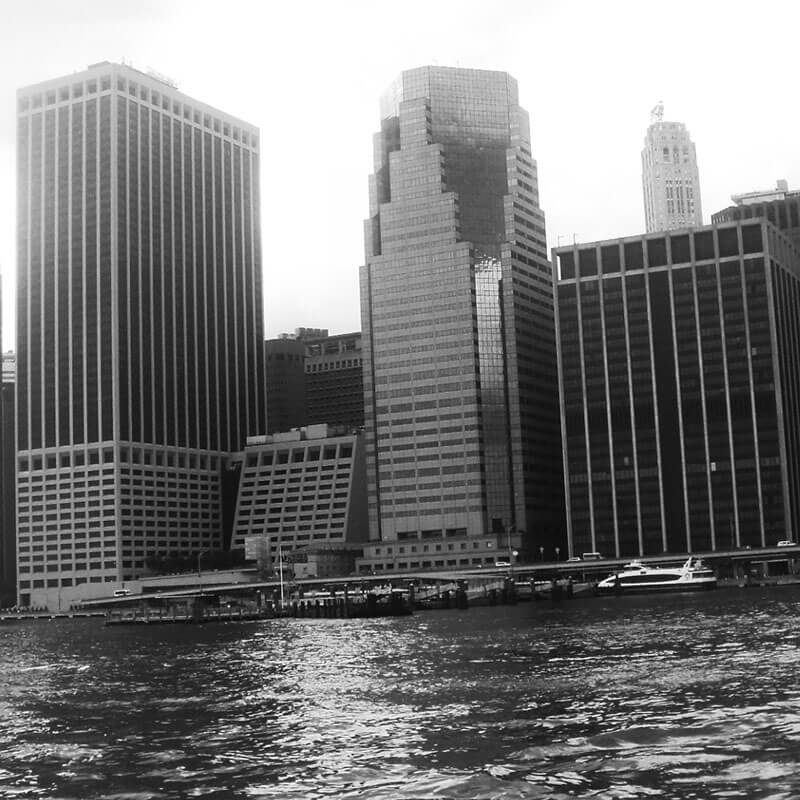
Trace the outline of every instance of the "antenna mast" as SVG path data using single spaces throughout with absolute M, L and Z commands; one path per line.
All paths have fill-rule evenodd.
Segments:
M 663 118 L 664 106 L 663 101 L 659 101 L 653 108 L 650 113 L 651 124 L 656 123 L 660 123 Z

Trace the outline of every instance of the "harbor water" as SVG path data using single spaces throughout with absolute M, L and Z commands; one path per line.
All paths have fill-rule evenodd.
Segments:
M 800 798 L 800 587 L 729 589 L 690 595 L 603 598 L 417 613 L 412 617 L 350 620 L 286 619 L 198 626 L 106 627 L 96 619 L 4 623 L 0 628 L 0 797 L 135 800 L 174 798 L 654 798 Z

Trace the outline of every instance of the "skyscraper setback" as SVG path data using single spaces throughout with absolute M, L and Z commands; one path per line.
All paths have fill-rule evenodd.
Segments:
M 77 74 L 26 88 L 18 92 L 18 269 L 17 316 L 19 597 L 22 603 L 60 604 L 108 591 L 106 584 L 132 578 L 144 568 L 146 556 L 161 552 L 190 553 L 221 546 L 221 454 L 241 448 L 247 435 L 264 432 L 258 129 L 180 93 L 168 80 L 106 61 Z
M 642 175 L 646 228 L 647 233 L 702 225 L 702 210 L 696 150 L 684 123 L 663 121 L 663 106 L 660 102 L 653 110 L 642 153 Z
M 532 157 L 527 113 L 519 106 L 516 80 L 503 72 L 423 66 L 403 73 L 381 100 L 381 131 L 375 136 L 375 171 L 370 183 L 370 217 L 366 223 L 366 263 L 361 272 L 363 350 L 371 541 L 404 543 L 398 549 L 409 554 L 396 566 L 431 566 L 487 562 L 515 547 L 551 546 L 557 541 L 560 474 L 551 273 L 546 254 L 544 216 L 539 207 L 536 163 Z M 387 568 L 382 546 L 368 547 L 363 567 Z

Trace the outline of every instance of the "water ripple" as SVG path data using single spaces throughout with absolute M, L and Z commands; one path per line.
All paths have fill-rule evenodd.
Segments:
M 800 794 L 800 697 L 795 675 L 800 651 L 800 590 L 720 591 L 700 597 L 618 598 L 425 613 L 398 620 L 286 620 L 213 627 L 105 628 L 90 620 L 21 624 L 0 629 L 0 796 L 11 798 L 166 800 L 177 798 L 375 798 L 500 798 L 797 798 Z

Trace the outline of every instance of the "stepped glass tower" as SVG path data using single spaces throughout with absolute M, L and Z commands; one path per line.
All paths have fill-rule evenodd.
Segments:
M 366 263 L 361 272 L 362 317 L 370 527 L 371 546 L 366 547 L 362 570 L 487 563 L 518 551 L 546 547 L 551 555 L 559 534 L 560 465 L 551 271 L 546 254 L 544 216 L 539 206 L 536 162 L 532 157 L 527 112 L 519 106 L 516 81 L 506 73 L 425 66 L 402 73 L 381 100 L 381 130 L 375 137 L 375 171 L 370 180 L 370 216 L 366 223 Z
M 222 456 L 243 446 L 246 435 L 264 431 L 258 129 L 180 93 L 169 81 L 122 65 L 101 62 L 82 72 L 18 91 L 17 427 L 18 591 L 20 603 L 62 608 L 89 597 L 110 594 L 111 585 L 139 576 L 149 555 L 190 554 L 222 547 Z

